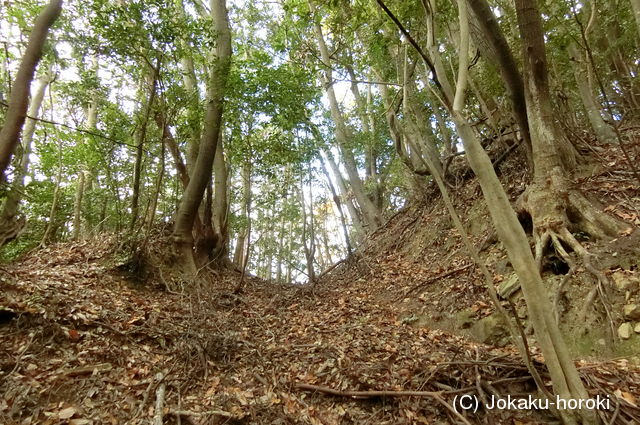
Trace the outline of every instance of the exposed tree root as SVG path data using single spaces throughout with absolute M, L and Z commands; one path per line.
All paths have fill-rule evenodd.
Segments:
M 611 286 L 608 277 L 593 264 L 593 256 L 577 238 L 574 234 L 587 234 L 591 240 L 607 240 L 617 236 L 624 227 L 622 223 L 602 212 L 579 191 L 567 189 L 569 183 L 562 177 L 556 175 L 547 180 L 544 185 L 534 184 L 524 194 L 520 201 L 521 208 L 531 216 L 533 224 L 533 234 L 535 242 L 535 258 L 538 269 L 542 272 L 544 259 L 548 254 L 550 247 L 567 264 L 568 270 L 555 295 L 554 307 L 556 319 L 560 318 L 558 308 L 559 298 L 569 278 L 581 267 L 591 274 L 595 281 L 595 287 L 589 295 L 581 311 L 580 322 L 584 323 L 589 308 L 597 297 L 603 306 L 609 326 L 608 330 L 613 341 L 615 333 L 615 325 L 607 295 L 607 288 Z

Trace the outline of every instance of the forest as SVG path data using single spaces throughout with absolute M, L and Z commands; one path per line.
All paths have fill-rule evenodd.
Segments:
M 639 424 L 640 416 L 640 0 L 85 0 L 8 0 L 0 3 L 0 423 L 13 424 L 593 424 Z

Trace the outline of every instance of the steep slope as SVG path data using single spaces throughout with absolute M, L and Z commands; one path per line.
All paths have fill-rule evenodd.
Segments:
M 496 318 L 479 270 L 472 262 L 435 188 L 430 187 L 423 203 L 410 206 L 394 216 L 367 240 L 364 246 L 349 264 L 341 264 L 332 271 L 329 280 L 332 284 L 350 286 L 353 282 L 364 281 L 363 288 L 375 292 L 378 298 L 397 304 L 405 320 L 469 336 L 476 341 L 502 345 L 506 343 L 506 330 Z M 634 307 L 640 303 L 640 275 L 637 270 L 640 259 L 640 188 L 627 168 L 619 148 L 610 146 L 606 149 L 596 147 L 589 163 L 585 165 L 573 183 L 606 211 L 626 223 L 628 227 L 616 239 L 604 242 L 587 240 L 581 233 L 575 235 L 593 255 L 593 263 L 608 281 L 600 292 L 591 271 L 581 267 L 571 268 L 552 250 L 546 251 L 542 266 L 544 278 L 559 319 L 575 356 L 613 357 L 636 354 L 640 349 L 640 335 L 632 333 L 625 339 L 619 338 L 621 328 L 634 328 L 638 319 Z M 468 177 L 462 162 L 458 175 L 463 175 L 452 192 L 456 207 L 474 244 L 494 275 L 494 281 L 508 311 L 514 308 L 527 327 L 527 313 L 515 273 L 501 244 L 497 243 L 491 220 L 476 180 Z M 516 158 L 509 158 L 498 169 L 514 205 L 525 188 L 525 166 Z M 531 231 L 530 217 L 523 213 L 520 218 L 526 230 Z

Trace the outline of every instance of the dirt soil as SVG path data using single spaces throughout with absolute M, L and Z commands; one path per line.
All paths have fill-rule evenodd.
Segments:
M 167 282 L 168 277 L 149 272 L 144 283 L 122 270 L 117 238 L 102 236 L 99 240 L 62 244 L 36 251 L 0 269 L 0 424 L 146 424 L 150 423 L 213 424 L 508 424 L 512 425 L 556 423 L 547 410 L 479 410 L 475 413 L 458 409 L 460 395 L 473 395 L 484 401 L 493 396 L 535 397 L 535 387 L 523 362 L 511 346 L 486 345 L 448 331 L 443 324 L 462 310 L 470 311 L 474 322 L 493 313 L 476 268 L 460 248 L 460 240 L 434 195 L 430 204 L 408 208 L 395 216 L 368 240 L 358 255 L 341 263 L 312 287 L 284 286 L 247 276 L 241 293 L 235 293 L 241 276 L 235 271 L 206 272 L 196 283 Z M 640 362 L 637 355 L 605 359 L 585 357 L 575 361 L 592 397 L 609 397 L 612 408 L 599 412 L 605 423 L 640 424 Z M 602 151 L 604 165 L 578 182 L 590 193 L 595 193 L 611 212 L 637 227 L 638 187 L 628 182 L 612 184 L 599 176 L 621 176 L 619 162 L 608 160 Z M 454 192 L 477 246 L 484 246 L 498 285 L 510 269 L 499 244 L 485 243 L 491 232 L 482 203 L 466 202 L 480 193 L 473 181 Z M 607 264 L 607 270 L 635 270 L 623 252 L 631 232 L 609 247 L 626 259 Z M 513 200 L 524 189 L 522 177 L 514 174 L 509 189 Z M 550 386 L 543 360 L 534 344 L 531 351 L 537 368 Z

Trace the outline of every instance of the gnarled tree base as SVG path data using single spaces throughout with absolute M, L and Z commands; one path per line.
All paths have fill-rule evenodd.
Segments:
M 595 284 L 582 309 L 581 318 L 584 319 L 591 303 L 598 296 L 605 310 L 610 327 L 611 336 L 615 335 L 613 320 L 607 298 L 608 278 L 593 263 L 593 256 L 578 239 L 586 236 L 590 240 L 609 240 L 617 236 L 625 228 L 624 224 L 603 212 L 597 203 L 589 200 L 579 191 L 571 187 L 571 183 L 564 176 L 563 170 L 557 169 L 546 180 L 532 183 L 518 200 L 518 208 L 530 216 L 533 227 L 532 231 L 535 244 L 535 258 L 539 271 L 542 271 L 544 258 L 552 251 L 568 266 L 567 275 L 573 275 L 578 267 L 582 267 L 594 277 Z M 557 289 L 562 292 L 565 282 Z M 559 315 L 556 311 L 556 318 L 559 319 Z M 557 293 L 555 299 L 560 298 Z

